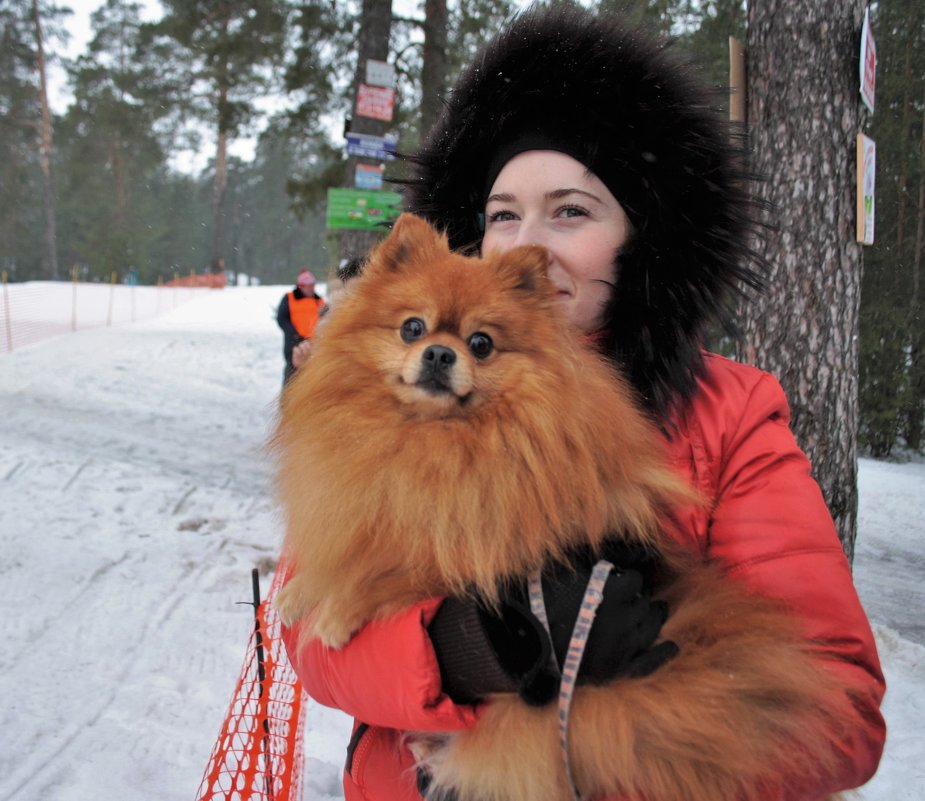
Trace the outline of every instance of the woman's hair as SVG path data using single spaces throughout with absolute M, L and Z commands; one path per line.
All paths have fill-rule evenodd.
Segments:
M 602 348 L 627 374 L 646 406 L 664 421 L 674 406 L 691 396 L 703 367 L 702 338 L 706 324 L 715 319 L 731 327 L 733 294 L 741 285 L 760 286 L 749 242 L 756 205 L 748 192 L 742 141 L 716 107 L 717 97 L 694 79 L 691 65 L 640 31 L 623 27 L 617 18 L 568 5 L 533 7 L 517 15 L 480 52 L 451 89 L 442 114 L 416 154 L 408 157 L 412 176 L 402 181 L 406 208 L 444 229 L 455 249 L 479 247 L 487 179 L 500 168 L 497 156 L 525 140 L 552 141 L 591 169 L 610 188 L 631 221 L 635 233 L 618 256 L 618 283 L 606 309 Z

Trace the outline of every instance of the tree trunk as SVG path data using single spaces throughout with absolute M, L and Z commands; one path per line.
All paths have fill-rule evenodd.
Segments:
M 117 129 L 111 146 L 111 154 L 113 169 L 113 176 L 116 206 L 116 220 L 118 228 L 118 233 L 128 241 L 128 207 L 123 144 L 121 133 Z M 121 7 L 119 35 L 119 75 L 120 79 L 117 89 L 117 96 L 120 103 L 125 102 L 125 94 L 122 87 L 122 80 L 126 76 L 128 60 L 126 50 L 127 45 L 126 18 L 127 8 Z
M 905 73 L 903 106 L 900 129 L 902 141 L 909 135 L 909 118 L 911 109 L 912 67 L 913 32 L 908 30 L 907 35 L 905 59 Z M 901 257 L 904 244 L 905 212 L 907 201 L 908 168 L 909 164 L 907 160 L 902 160 L 900 165 L 901 171 L 898 181 L 897 236 L 896 240 L 897 254 Z
M 45 219 L 43 265 L 45 274 L 52 280 L 57 280 L 58 276 L 55 199 L 53 167 L 53 139 L 51 114 L 48 100 L 46 70 L 41 20 L 37 0 L 32 0 L 32 5 L 36 43 L 36 58 L 40 89 L 40 97 L 41 117 L 39 129 L 40 135 L 40 164 L 43 177 L 43 198 Z
M 224 247 L 225 208 L 227 181 L 227 148 L 228 132 L 231 126 L 228 98 L 230 82 L 230 68 L 223 49 L 216 77 L 218 94 L 217 109 L 217 140 L 212 205 L 213 224 L 212 229 L 212 249 L 210 269 L 213 274 L 225 270 Z M 227 41 L 230 24 L 228 12 L 222 19 L 222 41 Z
M 925 173 L 920 177 L 918 191 L 918 209 L 912 271 L 912 288 L 909 312 L 909 399 L 906 412 L 906 445 L 917 452 L 921 449 L 923 437 L 923 428 L 925 413 L 925 360 L 923 354 L 925 322 L 921 319 L 920 298 L 920 284 L 921 266 L 925 236 Z M 923 112 L 920 152 L 925 164 L 925 112 Z
M 127 237 L 128 233 L 127 228 L 127 198 L 123 155 L 120 137 L 116 135 L 110 146 L 110 156 L 112 167 L 114 193 L 116 209 L 116 223 L 118 235 Z
M 862 251 L 855 239 L 855 141 L 862 121 L 857 78 L 858 43 L 864 5 L 863 0 L 837 0 L 796 4 L 786 0 L 757 0 L 748 4 L 748 79 L 749 119 L 755 172 L 766 180 L 756 183 L 754 192 L 774 206 L 774 224 L 760 248 L 770 264 L 767 296 L 743 309 L 747 359 L 779 376 L 792 407 L 792 427 L 799 443 L 809 456 L 849 559 L 853 558 L 857 513 L 858 341 Z
M 224 253 L 224 237 L 225 203 L 227 180 L 227 132 L 221 125 L 218 131 L 212 204 L 213 218 L 213 228 L 211 270 L 215 273 L 223 271 L 225 266 Z M 227 91 L 223 89 L 222 93 L 223 99 Z
M 448 14 L 446 0 L 425 0 L 424 42 L 421 86 L 422 92 L 420 127 L 421 137 L 425 136 L 438 117 L 442 107 L 441 96 L 445 88 L 447 65 L 447 34 Z
M 358 45 L 358 56 L 354 84 L 354 102 L 350 129 L 352 132 L 381 136 L 386 132 L 387 122 L 356 115 L 356 101 L 360 84 L 365 81 L 367 59 L 388 61 L 392 11 L 392 0 L 363 0 L 361 24 Z M 341 234 L 340 255 L 342 259 L 362 258 L 381 237 L 378 232 L 362 230 L 343 230 Z M 346 161 L 345 186 L 354 187 L 356 163 L 366 163 L 371 160 L 350 156 Z

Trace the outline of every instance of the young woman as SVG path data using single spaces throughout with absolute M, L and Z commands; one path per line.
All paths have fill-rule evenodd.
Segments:
M 414 174 L 405 187 L 407 207 L 447 231 L 452 247 L 488 252 L 530 243 L 545 245 L 550 254 L 550 275 L 567 318 L 626 373 L 647 410 L 660 422 L 673 463 L 712 503 L 669 526 L 675 541 L 761 594 L 783 600 L 798 618 L 820 665 L 847 686 L 857 719 L 846 730 L 830 732 L 843 754 L 836 775 L 795 776 L 790 765 L 772 765 L 775 781 L 767 801 L 814 801 L 866 782 L 876 770 L 886 731 L 878 708 L 885 689 L 871 630 L 853 587 L 850 570 L 809 465 L 788 428 L 789 408 L 777 380 L 764 372 L 702 351 L 703 328 L 712 320 L 728 321 L 728 294 L 742 282 L 758 286 L 748 245 L 752 222 L 742 157 L 705 92 L 670 53 L 614 20 L 569 6 L 524 11 L 487 45 L 454 87 L 442 116 L 413 161 Z M 502 620 L 499 626 L 472 625 L 472 609 L 461 601 L 434 599 L 360 631 L 342 651 L 327 650 L 313 641 L 299 649 L 295 632 L 286 632 L 291 661 L 313 698 L 352 714 L 357 720 L 344 774 L 347 800 L 404 801 L 419 798 L 427 777 L 418 776 L 400 735 L 404 730 L 447 731 L 470 727 L 479 717 L 478 699 L 491 691 L 518 689 L 524 694 L 525 664 L 511 664 L 510 653 L 529 652 L 529 627 Z M 591 680 L 658 671 L 673 653 L 654 643 L 664 610 L 643 603 L 645 637 L 597 648 Z M 553 603 L 551 625 L 569 613 Z M 598 617 L 618 619 L 623 611 L 616 606 Z M 581 567 L 573 580 L 584 585 Z

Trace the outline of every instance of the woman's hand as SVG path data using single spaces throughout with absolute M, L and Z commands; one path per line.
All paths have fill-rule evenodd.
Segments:
M 554 698 L 558 690 L 558 677 L 550 659 L 550 644 L 560 667 L 564 662 L 593 564 L 579 558 L 571 565 L 560 565 L 546 571 L 541 579 L 551 638 L 529 609 L 524 587 L 509 588 L 497 610 L 489 609 L 475 600 L 454 598 L 446 599 L 428 629 L 439 663 L 445 692 L 456 702 L 471 703 L 495 692 L 517 692 L 528 704 L 543 705 Z M 621 676 L 638 677 L 649 675 L 678 653 L 678 646 L 670 640 L 655 644 L 669 612 L 665 602 L 652 600 L 640 570 L 618 564 L 605 583 L 602 599 L 586 644 L 577 683 L 602 684 Z
M 639 677 L 648 675 L 678 654 L 678 646 L 669 640 L 655 645 L 668 614 L 667 603 L 651 599 L 644 584 L 643 575 L 637 570 L 616 565 L 606 581 L 602 599 L 588 637 L 578 675 L 578 683 L 602 684 L 620 676 Z M 564 664 L 576 620 L 591 573 L 590 566 L 580 566 L 573 569 L 559 565 L 542 576 L 543 592 L 553 648 L 558 664 Z

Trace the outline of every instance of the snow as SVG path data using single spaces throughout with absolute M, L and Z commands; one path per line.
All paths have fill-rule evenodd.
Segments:
M 272 501 L 271 470 L 263 446 L 274 417 L 282 371 L 281 336 L 274 319 L 275 306 L 287 287 L 242 287 L 204 293 L 153 320 L 70 332 L 0 355 L 0 580 L 0 633 L 5 645 L 0 656 L 0 801 L 98 801 L 102 799 L 192 799 L 195 794 L 233 690 L 252 625 L 250 598 L 250 568 L 260 567 L 264 590 L 281 540 L 280 523 Z M 860 461 L 861 505 L 856 574 L 860 594 L 873 620 L 889 684 L 885 708 L 890 734 L 880 771 L 859 796 L 863 801 L 900 801 L 925 798 L 925 626 L 925 562 L 921 545 L 925 531 L 925 465 Z M 342 799 L 340 776 L 350 722 L 340 712 L 309 705 L 304 801 Z M 67 306 L 69 286 L 45 285 L 48 303 Z

